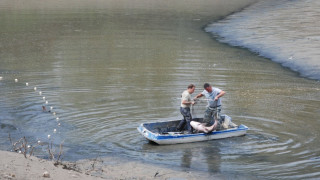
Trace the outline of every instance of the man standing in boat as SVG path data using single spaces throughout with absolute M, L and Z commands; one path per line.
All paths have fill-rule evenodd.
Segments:
M 204 91 L 198 94 L 195 98 L 195 99 L 205 96 L 208 102 L 208 104 L 204 115 L 203 122 L 204 124 L 205 122 L 206 126 L 212 126 L 213 124 L 214 128 L 212 129 L 216 129 L 218 125 L 218 121 L 220 117 L 217 117 L 217 114 L 220 114 L 221 110 L 221 102 L 220 97 L 224 96 L 225 94 L 226 93 L 222 90 L 221 89 L 212 87 L 209 83 L 205 83 L 204 86 Z
M 186 124 L 188 132 L 189 133 L 191 134 L 193 131 L 193 130 L 190 124 L 192 118 L 190 110 L 190 106 L 194 104 L 195 102 L 191 99 L 191 95 L 195 90 L 195 85 L 191 84 L 186 88 L 188 89 L 184 91 L 181 96 L 181 102 L 180 111 L 183 116 L 183 120 L 181 120 L 181 121 L 177 127 L 177 130 L 182 131 L 184 128 Z

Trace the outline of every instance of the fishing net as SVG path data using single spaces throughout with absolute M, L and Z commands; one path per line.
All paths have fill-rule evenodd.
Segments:
M 190 107 L 192 117 L 194 121 L 196 121 L 201 122 L 205 114 L 206 109 L 207 109 L 209 99 L 200 99 L 202 98 L 195 100 L 195 104 Z M 218 120 L 218 126 L 216 130 L 220 130 L 237 127 L 237 125 L 232 122 L 232 118 L 224 114 L 218 113 L 215 118 Z M 212 117 L 212 121 L 214 121 L 214 117 Z
M 206 100 L 199 99 L 195 101 L 195 104 L 190 107 L 191 111 L 192 118 L 203 118 L 204 116 L 204 112 L 205 114 L 206 107 L 208 103 L 207 100 Z

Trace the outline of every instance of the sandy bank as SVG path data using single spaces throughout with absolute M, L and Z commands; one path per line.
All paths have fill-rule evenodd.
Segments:
M 97 178 L 78 172 L 70 170 L 66 170 L 62 168 L 62 166 L 57 167 L 53 165 L 53 162 L 41 159 L 34 157 L 26 158 L 21 154 L 10 152 L 4 151 L 0 151 L 0 157 L 1 161 L 0 170 L 0 179 L 16 179 L 20 180 L 25 179 L 35 179 L 33 180 L 42 179 L 69 179 L 73 178 L 82 179 L 97 179 Z M 47 171 L 51 177 L 47 178 L 43 178 L 43 173 Z
M 111 158 L 78 161 L 74 163 L 67 162 L 63 162 L 63 165 L 54 166 L 53 162 L 51 161 L 40 159 L 36 157 L 28 157 L 27 159 L 21 154 L 4 151 L 0 151 L 0 157 L 1 161 L 0 166 L 0 179 L 32 180 L 45 179 L 82 179 L 86 180 L 97 179 L 189 179 L 223 179 L 221 175 L 214 175 L 204 174 L 197 172 L 173 170 L 169 166 L 168 168 L 151 165 L 133 161 L 128 161 Z M 44 177 L 43 174 L 47 171 L 50 177 Z

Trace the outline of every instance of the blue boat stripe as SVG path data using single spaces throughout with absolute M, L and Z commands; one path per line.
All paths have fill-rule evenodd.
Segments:
M 209 134 L 202 133 L 194 134 L 179 135 L 175 136 L 169 135 L 160 135 L 157 137 L 155 136 L 151 139 L 158 140 L 175 139 L 176 139 L 188 137 L 193 137 L 206 136 L 210 136 L 214 135 L 227 133 L 234 132 L 242 131 L 246 131 L 246 129 L 233 129 L 235 130 L 221 131 L 215 131 Z

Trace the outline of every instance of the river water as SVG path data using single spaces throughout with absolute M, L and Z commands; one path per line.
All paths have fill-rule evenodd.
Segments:
M 72 160 L 102 156 L 114 156 L 188 170 L 193 170 L 221 174 L 228 179 L 287 179 L 316 178 L 320 177 L 320 145 L 318 128 L 320 124 L 320 85 L 318 81 L 301 77 L 297 73 L 245 49 L 230 46 L 220 43 L 203 30 L 206 24 L 217 20 L 254 2 L 249 0 L 219 1 L 152 1 L 148 0 L 126 1 L 42 1 L 32 0 L 27 4 L 15 1 L 0 1 L 0 93 L 0 142 L 2 150 L 9 150 L 8 133 L 15 139 L 25 136 L 32 142 L 41 141 L 57 144 L 64 143 L 64 160 Z M 135 129 L 140 123 L 181 118 L 179 111 L 179 97 L 188 84 L 193 83 L 197 86 L 195 94 L 202 92 L 202 86 L 206 81 L 228 93 L 223 98 L 223 112 L 232 117 L 235 123 L 247 125 L 250 129 L 247 136 L 205 142 L 166 146 L 150 145 Z M 50 113 L 41 111 L 44 104 L 47 110 L 53 108 Z

